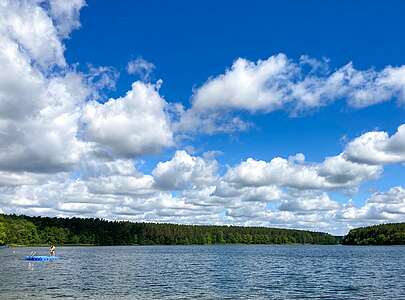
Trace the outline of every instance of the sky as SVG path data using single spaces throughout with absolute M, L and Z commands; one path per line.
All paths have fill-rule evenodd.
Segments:
M 355 227 L 381 223 L 405 221 L 405 77 L 404 2 L 356 1 L 143 1 L 48 0 L 0 0 L 0 213 L 69 217 L 97 217 L 105 219 L 190 224 L 216 224 L 277 227 L 322 231 L 340 235 Z

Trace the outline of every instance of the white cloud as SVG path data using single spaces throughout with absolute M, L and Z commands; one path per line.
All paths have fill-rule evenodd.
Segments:
M 380 71 L 371 70 L 363 71 L 362 72 L 353 70 L 353 76 L 351 84 L 354 87 L 348 99 L 350 105 L 361 108 L 379 103 L 390 99 L 396 97 L 399 103 L 403 105 L 405 98 L 405 66 L 396 67 L 388 66 Z
M 45 90 L 45 94 L 41 95 L 46 100 L 51 99 L 54 101 L 36 112 L 29 112 L 24 120 L 8 120 L 4 119 L 0 124 L 2 137 L 0 145 L 1 149 L 0 154 L 0 167 L 4 169 L 13 170 L 27 170 L 33 172 L 44 172 L 66 170 L 76 163 L 86 146 L 77 139 L 79 112 L 79 107 L 76 107 L 75 101 L 84 97 L 80 97 L 80 82 L 68 76 L 68 77 L 51 80 Z
M 236 109 L 245 109 L 252 112 L 263 110 L 264 111 L 271 111 L 279 108 L 289 101 L 285 96 L 284 92 L 278 86 L 296 72 L 296 67 L 290 63 L 285 55 L 280 54 L 272 57 L 267 60 L 254 63 L 244 59 L 240 58 L 235 61 L 230 70 L 227 70 L 225 74 L 208 80 L 205 84 L 196 90 L 193 96 L 193 108 L 199 110 Z
M 190 156 L 186 151 L 176 151 L 174 157 L 168 161 L 158 163 L 152 174 L 158 187 L 162 189 L 169 190 L 186 189 L 184 188 L 195 186 L 203 186 L 215 184 L 216 179 L 217 165 L 216 160 L 210 160 L 199 157 Z
M 186 202 L 184 198 L 173 197 L 170 193 L 162 192 L 153 188 L 153 177 L 135 172 L 131 175 L 125 173 L 127 175 L 107 175 L 73 180 L 66 177 L 50 180 L 40 185 L 25 185 L 5 188 L 1 188 L 0 203 L 5 213 L 44 214 L 58 216 L 84 216 L 100 217 L 110 219 L 122 219 L 163 221 L 168 220 L 180 222 L 191 221 L 214 213 L 219 214 L 219 207 L 208 208 L 194 205 Z
M 247 205 L 243 206 L 227 209 L 226 214 L 234 219 L 246 219 L 253 220 L 259 218 L 265 218 L 269 216 L 269 211 L 268 213 L 265 209 L 265 204 L 263 203 L 258 203 L 256 204 Z
M 252 127 L 252 124 L 241 119 L 240 117 L 223 114 L 223 112 L 217 111 L 202 112 L 198 112 L 192 109 L 186 111 L 182 109 L 179 114 L 180 116 L 178 122 L 174 123 L 174 128 L 176 133 L 194 133 L 203 132 L 207 134 L 211 135 L 219 133 L 230 133 L 238 131 L 245 131 Z
M 49 1 L 12 1 L 4 0 L 0 4 L 0 86 L 0 186 L 14 186 L 39 183 L 46 175 L 37 175 L 41 173 L 75 172 L 85 164 L 79 164 L 81 159 L 94 160 L 94 155 L 111 151 L 115 156 L 137 155 L 157 151 L 162 147 L 173 144 L 170 123 L 164 111 L 166 103 L 157 92 L 158 85 L 146 85 L 134 82 L 133 89 L 123 98 L 108 101 L 104 104 L 86 101 L 91 97 L 97 97 L 101 89 L 114 87 L 116 72 L 110 68 L 90 66 L 90 74 L 80 74 L 65 64 L 63 39 L 74 29 L 79 26 L 79 11 L 86 3 L 80 0 L 68 1 L 53 0 Z M 88 132 L 83 130 L 81 121 L 92 112 L 95 119 L 88 120 Z M 101 136 L 91 131 L 96 126 L 102 126 L 105 131 Z M 88 134 L 92 142 L 83 140 L 83 134 Z M 110 137 L 118 134 L 114 130 L 122 131 L 120 137 Z
M 150 80 L 150 76 L 153 71 L 154 71 L 155 67 L 154 63 L 149 62 L 142 58 L 137 58 L 137 59 L 129 61 L 126 68 L 128 73 L 132 75 L 137 75 L 144 81 Z
M 89 71 L 87 75 L 86 73 L 86 78 L 89 83 L 93 88 L 94 98 L 100 98 L 100 92 L 104 89 L 113 90 L 115 89 L 117 80 L 118 80 L 119 74 L 114 68 L 110 67 L 102 66 L 96 67 L 90 64 L 88 65 Z
M 382 167 L 378 166 L 364 164 L 350 161 L 344 158 L 342 154 L 335 156 L 331 157 L 327 157 L 322 163 L 318 165 L 317 171 L 319 176 L 325 179 L 327 183 L 326 187 L 329 185 L 332 187 L 356 187 L 365 181 L 377 179 L 382 172 Z
M 390 191 L 384 192 L 377 192 L 373 194 L 367 202 L 370 203 L 375 203 L 396 204 L 405 204 L 405 189 L 402 187 L 394 187 L 389 190 Z
M 86 5 L 85 0 L 68 0 L 70 1 L 62 0 L 49 0 L 50 8 L 50 13 L 56 25 L 59 34 L 62 38 L 68 36 L 72 30 L 76 29 L 80 27 L 79 17 L 79 13 L 82 7 Z
M 299 62 L 295 62 L 282 53 L 272 56 L 265 60 L 254 62 L 239 57 L 225 73 L 211 78 L 194 91 L 192 98 L 192 107 L 184 112 L 178 125 L 178 129 L 182 131 L 200 131 L 210 133 L 221 131 L 240 130 L 246 127 L 243 121 L 239 121 L 239 127 L 232 123 L 235 118 L 234 114 L 243 111 L 251 113 L 267 113 L 277 110 L 285 110 L 295 115 L 303 111 L 312 110 L 325 106 L 337 100 L 345 99 L 350 106 L 361 108 L 395 98 L 401 103 L 405 100 L 405 66 L 396 67 L 388 66 L 379 71 L 373 69 L 357 70 L 349 63 L 331 72 L 326 61 L 320 61 L 303 56 Z
M 344 206 L 342 210 L 338 212 L 336 218 L 339 219 L 343 219 L 348 221 L 369 222 L 369 223 L 376 222 L 405 222 L 405 191 L 403 187 L 394 187 L 386 192 L 377 192 L 371 195 L 371 196 L 362 207 L 358 208 L 350 202 Z
M 96 178 L 91 178 L 87 180 L 86 184 L 90 192 L 94 194 L 100 194 L 123 195 L 136 195 L 140 196 L 152 194 L 154 193 L 153 186 L 153 179 L 151 175 L 128 176 L 114 175 L 116 176 L 104 176 Z
M 229 198 L 244 202 L 263 202 L 265 203 L 281 199 L 281 190 L 276 186 L 245 187 L 239 187 L 228 183 L 224 181 L 220 181 L 216 184 L 214 192 L 210 195 L 221 198 Z
M 344 152 L 344 156 L 348 159 L 352 161 L 370 164 L 376 164 L 398 163 L 405 162 L 405 123 L 404 125 L 399 126 L 397 132 L 390 137 L 387 132 L 377 131 L 368 132 L 355 139 L 348 144 Z
M 80 164 L 81 178 L 87 178 L 116 175 L 130 176 L 138 173 L 132 160 L 122 159 L 117 159 L 111 160 L 107 158 L 94 157 L 91 152 L 88 156 L 84 157 Z
M 48 180 L 49 180 L 49 176 L 42 174 L 38 174 L 26 172 L 18 172 L 0 171 L 0 187 L 10 187 L 24 185 L 38 185 L 42 184 Z
M 223 180 L 239 186 L 264 186 L 275 185 L 300 189 L 325 189 L 348 188 L 356 187 L 363 181 L 377 178 L 381 171 L 380 166 L 373 166 L 355 163 L 346 160 L 339 154 L 338 156 L 326 158 L 323 163 L 313 164 L 303 164 L 302 161 L 298 163 L 292 160 L 287 160 L 281 157 L 277 157 L 268 162 L 249 158 L 238 165 L 228 170 Z
M 285 194 L 282 201 L 281 205 L 279 206 L 279 210 L 284 211 L 300 212 L 313 211 L 332 211 L 337 209 L 341 206 L 335 201 L 331 200 L 328 194 L 324 192 L 310 191 L 300 191 L 295 190 Z
M 0 203 L 5 213 L 44 214 L 62 216 L 90 216 L 111 219 L 127 219 L 135 221 L 154 221 L 199 224 L 229 224 L 259 226 L 276 226 L 327 231 L 340 234 L 345 233 L 352 224 L 360 225 L 386 221 L 401 221 L 405 215 L 404 205 L 405 195 L 404 189 L 400 187 L 394 188 L 385 193 L 376 193 L 371 196 L 363 207 L 356 208 L 352 205 L 340 205 L 321 189 L 307 190 L 277 186 L 240 186 L 225 181 L 212 170 L 202 158 L 178 151 L 172 159 L 160 165 L 163 174 L 172 168 L 176 169 L 175 176 L 180 177 L 183 182 L 172 182 L 171 188 L 179 190 L 174 194 L 155 183 L 155 175 L 141 174 L 130 160 L 102 161 L 90 160 L 84 168 L 85 177 L 78 179 L 71 179 L 65 176 L 49 178 L 38 184 L 9 186 L 0 188 Z M 203 174 L 212 179 L 209 183 L 200 181 Z
M 40 98 L 45 88 L 46 80 L 42 74 L 31 66 L 30 59 L 22 52 L 17 44 L 11 40 L 0 35 L 0 65 L 2 69 L 0 73 L 0 117 L 3 119 L 19 119 L 24 118 L 29 111 L 36 111 L 44 106 Z
M 21 182 L 28 182 L 35 181 L 36 173 L 57 172 L 70 170 L 77 162 L 87 146 L 78 139 L 78 122 L 81 108 L 91 92 L 82 75 L 73 72 L 68 69 L 63 55 L 64 47 L 48 11 L 41 1 L 10 1 L 6 0 L 0 2 L 0 79 L 0 170 L 4 172 L 9 171 L 10 178 L 16 178 L 16 182 L 20 182 L 21 178 L 25 178 Z M 65 68 L 58 72 L 49 71 L 55 66 Z M 26 178 L 30 174 L 34 177 L 31 181 Z
M 66 63 L 63 55 L 64 49 L 52 20 L 44 9 L 35 1 L 3 0 L 0 4 L 0 32 L 3 40 L 8 39 L 29 53 L 29 56 L 42 67 L 47 68 L 53 65 L 65 66 Z
M 108 194 L 112 196 L 132 195 L 141 197 L 154 194 L 158 191 L 154 189 L 154 178 L 150 175 L 145 175 L 139 172 L 135 167 L 132 161 L 127 160 L 99 161 L 92 159 L 94 160 L 87 161 L 82 172 L 81 179 L 86 186 L 89 192 L 93 194 Z
M 139 82 L 133 83 L 132 88 L 124 97 L 116 99 L 110 99 L 104 104 L 95 101 L 88 103 L 84 110 L 82 120 L 85 126 L 84 133 L 87 139 L 106 149 L 112 155 L 123 157 L 134 157 L 148 153 L 155 153 L 164 147 L 173 146 L 173 138 L 169 120 L 165 111 L 166 101 L 159 94 L 156 85 Z

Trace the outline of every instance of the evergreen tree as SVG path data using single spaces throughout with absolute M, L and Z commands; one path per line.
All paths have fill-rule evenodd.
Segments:
M 0 243 L 28 245 L 37 244 L 79 244 L 102 245 L 131 245 L 136 244 L 145 245 L 162 244 L 171 245 L 180 244 L 184 245 L 191 244 L 230 244 L 243 243 L 248 244 L 299 243 L 322 244 L 336 244 L 337 240 L 332 235 L 324 233 L 298 230 L 258 227 L 218 226 L 205 226 L 147 223 L 133 223 L 125 221 L 110 221 L 99 219 L 34 217 L 11 215 L 0 215 Z M 396 238 L 401 240 L 401 235 Z

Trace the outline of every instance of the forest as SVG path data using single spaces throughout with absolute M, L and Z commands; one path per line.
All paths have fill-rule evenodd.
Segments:
M 342 239 L 342 244 L 347 245 L 405 245 L 405 223 L 393 223 L 389 224 L 383 224 L 365 227 L 350 230 L 348 234 Z
M 159 244 L 170 245 L 205 244 L 295 244 L 336 244 L 338 239 L 327 233 L 299 230 L 257 227 L 189 225 L 154 223 L 136 223 L 125 221 L 111 221 L 95 218 L 66 218 L 32 217 L 20 215 L 0 215 L 0 244 L 15 245 L 47 245 L 51 244 L 64 245 L 151 245 Z

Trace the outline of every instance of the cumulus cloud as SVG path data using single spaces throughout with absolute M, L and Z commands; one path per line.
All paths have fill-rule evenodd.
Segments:
M 47 68 L 54 65 L 65 66 L 66 64 L 63 53 L 64 48 L 52 20 L 47 13 L 47 11 L 42 8 L 37 1 L 21 1 L 5 0 L 0 3 L 0 31 L 3 42 L 6 40 L 16 46 L 20 47 L 27 52 L 32 59 L 42 67 Z
M 77 163 L 81 155 L 86 149 L 86 145 L 77 139 L 78 127 L 78 120 L 80 116 L 80 108 L 89 93 L 81 80 L 76 74 L 68 74 L 63 77 L 52 78 L 43 85 L 39 96 L 35 100 L 37 109 L 25 110 L 21 117 L 9 118 L 5 117 L 0 120 L 0 134 L 1 138 L 0 147 L 0 168 L 6 170 L 38 172 L 52 172 L 68 170 Z
M 244 59 L 240 58 L 235 61 L 230 70 L 227 70 L 225 74 L 211 79 L 202 86 L 196 90 L 193 96 L 193 107 L 197 110 L 236 109 L 244 109 L 254 112 L 260 110 L 270 111 L 279 108 L 283 105 L 283 101 L 289 101 L 284 96 L 281 90 L 276 88 L 282 81 L 286 79 L 292 74 L 296 72 L 296 67 L 289 63 L 286 55 L 277 55 L 271 57 L 267 60 L 254 63 Z
M 272 56 L 265 60 L 251 61 L 239 57 L 225 73 L 211 78 L 195 90 L 192 97 L 192 107 L 185 111 L 179 123 L 179 130 L 190 131 L 196 130 L 211 133 L 213 128 L 218 127 L 218 123 L 222 124 L 217 131 L 239 130 L 244 128 L 243 121 L 239 121 L 239 126 L 232 125 L 232 121 L 237 117 L 232 114 L 243 111 L 251 113 L 267 113 L 277 110 L 286 110 L 295 115 L 303 111 L 313 110 L 327 105 L 341 99 L 346 99 L 349 106 L 360 108 L 397 98 L 399 103 L 403 103 L 405 99 L 405 66 L 396 67 L 388 66 L 379 71 L 373 69 L 361 70 L 356 70 L 351 62 L 331 72 L 326 60 L 320 61 L 303 56 L 298 63 L 288 58 L 283 53 Z
M 159 82 L 155 85 L 136 82 L 126 96 L 116 99 L 111 99 L 103 104 L 89 99 L 99 99 L 101 89 L 114 87 L 117 74 L 113 68 L 89 66 L 89 74 L 80 73 L 65 63 L 63 41 L 73 29 L 79 27 L 79 12 L 86 2 L 81 0 L 65 1 L 56 0 L 42 1 L 5 1 L 0 2 L 0 66 L 2 70 L 0 74 L 0 172 L 10 172 L 10 178 L 23 178 L 20 182 L 31 182 L 26 180 L 27 174 L 69 172 L 78 169 L 81 158 L 92 159 L 89 153 L 128 157 L 157 152 L 163 147 L 173 145 L 170 123 L 165 111 L 166 102 L 158 93 Z M 2 180 L 3 184 L 11 180 Z
M 362 163 L 373 164 L 401 163 L 405 161 L 405 123 L 404 125 L 399 126 L 397 132 L 390 137 L 387 132 L 379 131 L 374 131 L 368 132 L 355 139 L 348 144 L 344 152 L 344 156 L 349 160 Z
M 1 193 L 0 203 L 5 213 L 44 214 L 58 216 L 92 216 L 113 219 L 149 220 L 158 221 L 170 220 L 180 222 L 191 221 L 208 215 L 207 220 L 214 218 L 211 214 L 215 214 L 217 219 L 220 207 L 206 208 L 187 203 L 183 197 L 175 197 L 168 192 L 163 192 L 154 188 L 152 176 L 139 173 L 135 168 L 127 168 L 122 160 L 117 167 L 115 162 L 110 164 L 111 173 L 98 176 L 79 179 L 73 179 L 66 177 L 54 178 L 40 185 L 23 185 L 5 188 L 0 186 Z
M 328 157 L 321 163 L 303 164 L 302 161 L 299 163 L 279 157 L 274 158 L 268 162 L 249 158 L 238 165 L 229 169 L 224 177 L 224 181 L 240 186 L 262 186 L 275 185 L 300 189 L 326 189 L 349 188 L 356 187 L 363 181 L 377 178 L 381 171 L 381 167 L 377 166 L 373 166 L 347 161 L 340 155 L 333 157 Z
M 341 205 L 332 199 L 323 189 L 308 189 L 285 187 L 281 185 L 251 186 L 243 186 L 225 180 L 226 176 L 220 177 L 216 171 L 216 162 L 206 161 L 206 158 L 190 155 L 184 151 L 177 151 L 169 161 L 158 164 L 151 175 L 140 173 L 131 160 L 94 160 L 86 161 L 82 169 L 84 175 L 77 179 L 73 179 L 66 176 L 48 178 L 42 183 L 0 187 L 0 202 L 4 212 L 11 213 L 45 214 L 59 216 L 93 216 L 111 219 L 126 219 L 136 221 L 153 221 L 195 224 L 228 224 L 262 226 L 276 226 L 327 231 L 340 234 L 344 233 L 354 224 L 362 225 L 374 222 L 393 221 L 402 221 L 404 214 L 404 190 L 401 186 L 386 192 L 372 194 L 363 207 L 357 208 L 351 204 Z M 169 175 L 181 179 L 165 181 Z M 306 166 L 305 162 L 299 159 L 301 166 Z M 290 163 L 295 163 L 296 158 L 290 158 Z
M 234 219 L 243 219 L 241 220 L 247 219 L 252 220 L 260 218 L 265 218 L 269 216 L 269 212 L 265 210 L 265 204 L 263 203 L 257 203 L 252 205 L 246 206 L 241 206 L 227 209 L 226 214 Z
M 394 187 L 389 190 L 390 191 L 384 192 L 377 192 L 372 195 L 368 201 L 368 203 L 375 203 L 396 204 L 405 204 L 405 190 L 403 187 L 397 186 L 399 187 Z
M 336 218 L 339 219 L 359 221 L 372 223 L 379 222 L 405 222 L 405 191 L 403 187 L 394 187 L 386 192 L 377 192 L 371 195 L 371 196 L 362 207 L 357 207 L 350 202 L 346 204 L 342 210 L 338 212 Z
M 301 212 L 314 211 L 332 211 L 337 209 L 341 206 L 335 201 L 331 200 L 328 194 L 324 192 L 314 191 L 301 191 L 293 190 L 285 194 L 281 203 L 278 210 L 285 211 Z
M 136 195 L 140 196 L 153 194 L 155 191 L 153 187 L 154 183 L 153 177 L 150 175 L 145 175 L 137 170 L 132 160 L 121 159 L 111 160 L 91 157 L 84 160 L 81 164 L 81 182 L 84 182 L 89 192 L 97 195 L 106 194 L 121 196 L 126 195 Z
M 315 191 L 303 191 L 291 189 L 287 190 L 281 198 L 281 203 L 277 210 L 273 210 L 264 205 L 256 204 L 248 206 L 239 206 L 227 209 L 227 215 L 232 223 L 236 223 L 244 225 L 274 226 L 276 224 L 281 227 L 298 228 L 304 228 L 314 230 L 323 230 L 337 234 L 344 234 L 349 230 L 355 227 L 387 222 L 405 222 L 405 196 L 403 187 L 395 187 L 386 192 L 376 192 L 369 197 L 363 206 L 357 207 L 350 201 L 346 204 L 342 205 L 331 199 L 329 195 L 323 192 Z
M 210 160 L 199 157 L 190 156 L 186 151 L 177 151 L 171 160 L 164 162 L 159 162 L 152 173 L 158 187 L 165 190 L 176 190 L 194 186 L 203 186 L 215 184 L 217 169 L 217 164 L 215 160 Z
M 79 115 L 80 107 L 84 102 L 89 94 L 88 88 L 80 75 L 69 71 L 63 74 L 53 75 L 46 75 L 33 65 L 33 61 L 42 64 L 64 64 L 60 43 L 56 36 L 52 36 L 52 22 L 44 11 L 28 2 L 16 2 L 2 1 L 0 11 L 6 16 L 0 20 L 0 64 L 2 68 L 0 79 L 0 168 L 4 170 L 38 172 L 60 171 L 65 170 L 76 162 L 84 146 L 76 137 L 78 129 L 77 122 Z M 58 42 L 52 43 L 48 38 L 53 38 Z M 24 16 L 33 13 L 34 17 Z M 31 26 L 30 22 L 36 23 Z
M 80 27 L 79 16 L 80 11 L 86 4 L 85 0 L 68 0 L 70 1 L 62 0 L 49 0 L 50 9 L 50 13 L 56 25 L 59 35 L 63 38 L 68 36 L 72 30 L 76 29 Z
M 281 198 L 281 190 L 276 186 L 275 186 L 245 187 L 236 186 L 225 181 L 221 180 L 216 184 L 215 189 L 211 194 L 212 196 L 227 199 L 232 199 L 237 200 L 241 202 L 262 202 L 267 203 Z
M 165 111 L 166 102 L 158 93 L 158 86 L 153 84 L 146 84 L 138 81 L 132 84 L 132 88 L 124 97 L 116 99 L 110 99 L 104 104 L 95 101 L 88 103 L 84 109 L 82 120 L 85 126 L 84 133 L 87 140 L 93 142 L 97 145 L 107 149 L 110 154 L 121 157 L 135 157 L 147 153 L 157 153 L 161 148 L 173 145 L 173 137 L 168 117 Z

